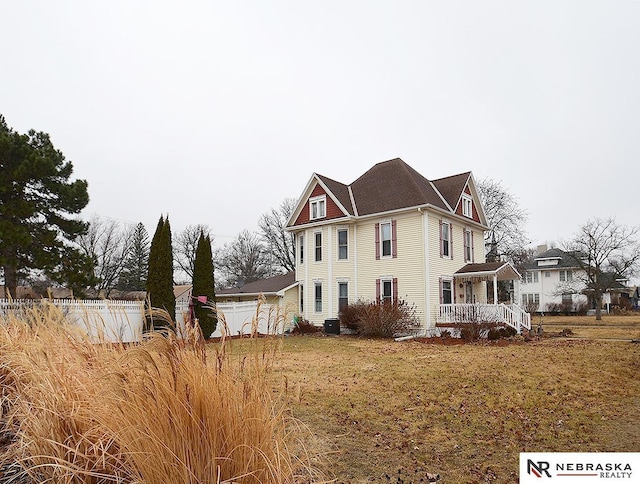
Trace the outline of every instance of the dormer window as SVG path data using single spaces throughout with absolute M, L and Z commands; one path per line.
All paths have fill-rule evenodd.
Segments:
M 311 198 L 309 202 L 310 206 L 310 220 L 313 220 L 323 218 L 326 216 L 326 196 L 322 194 L 322 196 Z
M 473 206 L 471 197 L 464 195 L 463 194 L 462 201 L 462 212 L 464 216 L 471 218 L 473 218 Z

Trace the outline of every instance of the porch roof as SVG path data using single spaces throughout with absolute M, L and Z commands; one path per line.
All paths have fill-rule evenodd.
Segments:
M 474 263 L 469 263 L 453 274 L 456 280 L 473 282 L 493 280 L 518 280 L 522 277 L 510 262 L 498 261 L 500 262 Z

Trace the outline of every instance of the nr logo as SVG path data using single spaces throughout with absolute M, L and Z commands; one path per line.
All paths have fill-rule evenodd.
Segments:
M 545 461 L 539 461 L 535 462 L 527 458 L 527 473 L 531 475 L 532 474 L 539 478 L 542 478 L 543 474 L 550 478 L 552 477 L 549 471 L 550 466 L 549 462 Z

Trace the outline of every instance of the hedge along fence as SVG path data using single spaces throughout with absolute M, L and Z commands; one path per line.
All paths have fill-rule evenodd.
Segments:
M 100 300 L 63 300 L 59 299 L 21 300 L 14 300 L 0 299 L 0 318 L 5 319 L 8 314 L 19 315 L 26 312 L 40 309 L 50 304 L 60 309 L 68 322 L 85 330 L 92 341 L 126 342 L 136 342 L 141 340 L 145 312 L 144 301 Z

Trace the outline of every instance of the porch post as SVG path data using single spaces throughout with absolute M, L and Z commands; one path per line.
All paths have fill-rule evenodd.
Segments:
M 494 306 L 498 304 L 498 294 L 497 283 L 498 279 L 497 278 L 497 274 L 494 274 L 493 281 L 494 302 Z

